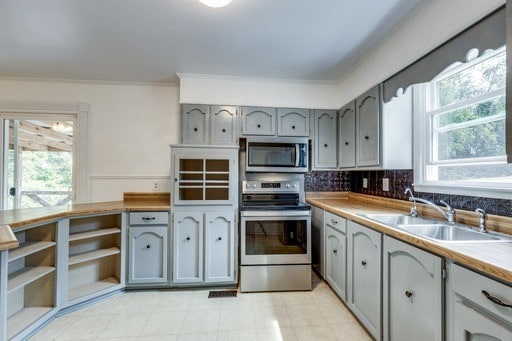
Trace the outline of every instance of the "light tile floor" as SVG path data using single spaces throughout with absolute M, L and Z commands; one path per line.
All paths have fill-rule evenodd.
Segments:
M 280 340 L 372 340 L 326 283 L 313 275 L 313 290 L 309 292 L 253 293 L 239 293 L 236 298 L 208 298 L 209 290 L 165 291 L 132 291 L 97 303 L 57 318 L 30 339 L 34 341 L 47 340 L 216 340 L 263 340 L 267 341 Z

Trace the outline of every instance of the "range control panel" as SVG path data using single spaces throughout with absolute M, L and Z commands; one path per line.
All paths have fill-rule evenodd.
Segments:
M 293 181 L 242 181 L 242 193 L 295 193 L 299 192 L 299 181 L 291 180 Z

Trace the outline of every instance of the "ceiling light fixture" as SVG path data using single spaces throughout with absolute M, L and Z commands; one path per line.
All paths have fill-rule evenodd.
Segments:
M 229 4 L 232 0 L 198 0 L 205 5 L 210 7 L 217 8 L 223 7 Z

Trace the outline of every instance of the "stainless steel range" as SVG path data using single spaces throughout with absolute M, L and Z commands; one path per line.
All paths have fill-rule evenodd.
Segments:
M 301 182 L 292 178 L 289 180 L 258 180 L 242 181 L 241 224 L 241 263 L 240 284 L 242 292 L 265 291 L 305 290 L 311 290 L 311 207 L 304 203 L 304 197 Z

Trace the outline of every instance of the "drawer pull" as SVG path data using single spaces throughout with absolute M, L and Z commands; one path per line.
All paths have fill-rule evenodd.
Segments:
M 142 220 L 147 221 L 151 220 L 155 220 L 155 217 L 142 217 Z
M 413 296 L 413 292 L 408 290 L 406 291 L 405 292 L 405 296 L 409 298 Z
M 505 307 L 512 308 L 512 304 L 508 304 L 504 303 L 504 302 L 488 293 L 487 291 L 483 290 L 482 293 L 487 299 L 498 305 Z

